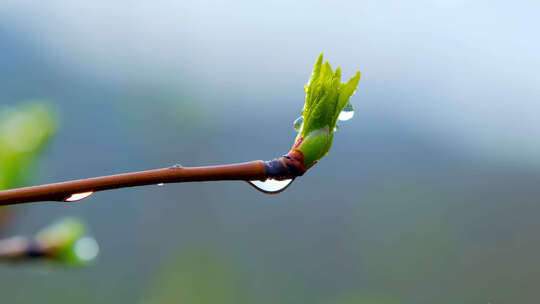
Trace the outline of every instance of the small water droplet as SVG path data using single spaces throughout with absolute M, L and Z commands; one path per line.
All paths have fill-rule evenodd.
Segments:
M 303 123 L 304 117 L 302 116 L 298 117 L 293 123 L 294 130 L 295 129 L 298 133 L 300 131 L 303 125 Z
M 339 130 L 339 126 L 337 125 L 335 126 L 333 131 L 336 132 Z
M 294 179 L 278 180 L 272 179 L 268 179 L 264 181 L 253 180 L 255 181 L 248 181 L 248 183 L 261 192 L 268 194 L 276 194 L 281 192 L 288 188 L 291 184 L 293 180 Z
M 67 202 L 76 202 L 87 198 L 91 196 L 94 192 L 95 191 L 87 191 L 89 192 L 85 192 L 73 194 L 68 197 L 63 201 Z
M 166 184 L 162 183 L 158 183 L 160 184 L 157 184 L 157 186 L 164 186 Z
M 174 169 L 183 168 L 183 166 L 181 164 L 177 163 L 173 165 L 168 168 Z
M 346 121 L 351 119 L 354 115 L 354 107 L 351 105 L 353 104 L 348 103 L 340 113 L 338 117 L 338 120 L 342 121 Z

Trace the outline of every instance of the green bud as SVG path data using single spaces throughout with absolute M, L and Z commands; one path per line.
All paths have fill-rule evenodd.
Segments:
M 360 79 L 360 73 L 359 71 L 346 83 L 341 82 L 341 69 L 338 67 L 334 72 L 328 62 L 323 62 L 323 54 L 321 54 L 316 61 L 311 78 L 305 88 L 306 96 L 304 108 L 302 114 L 304 118 L 302 127 L 297 137 L 295 145 L 304 155 L 304 166 L 308 168 L 321 158 L 327 155 L 331 147 L 335 128 L 338 120 L 338 116 L 345 107 L 356 90 Z
M 45 228 L 36 235 L 36 239 L 41 246 L 47 249 L 50 253 L 52 258 L 56 260 L 73 264 L 81 264 L 89 262 L 95 258 L 99 251 L 99 247 L 94 239 L 86 235 L 87 228 L 83 221 L 77 218 L 71 217 L 63 219 L 52 225 Z
M 328 154 L 333 140 L 333 132 L 329 131 L 327 127 L 321 129 L 313 131 L 305 138 L 303 140 L 297 148 L 303 153 L 304 159 L 304 164 L 305 168 L 307 168 L 320 159 Z

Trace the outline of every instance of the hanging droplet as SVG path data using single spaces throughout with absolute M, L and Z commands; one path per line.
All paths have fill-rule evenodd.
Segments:
M 302 116 L 298 117 L 293 123 L 294 130 L 295 129 L 298 133 L 300 131 L 303 125 L 303 123 L 304 117 Z
M 291 184 L 293 180 L 294 179 L 278 180 L 272 179 L 268 179 L 264 181 L 253 180 L 255 181 L 248 181 L 248 183 L 256 189 L 266 194 L 276 194 L 281 192 L 288 188 Z
M 354 115 L 354 108 L 350 102 L 349 102 L 340 113 L 338 117 L 338 120 L 342 121 L 346 121 L 351 119 Z
M 65 200 L 64 198 L 64 202 L 76 202 L 87 198 L 91 196 L 94 192 L 95 191 L 87 191 L 89 192 L 85 192 L 73 194 L 68 197 Z
M 158 183 L 160 184 L 157 184 L 157 186 L 164 186 L 166 184 L 162 183 Z
M 169 167 L 171 169 L 177 169 L 182 168 L 184 167 L 180 164 L 179 163 L 175 164 Z
M 339 126 L 337 125 L 335 126 L 333 131 L 336 132 L 339 130 Z

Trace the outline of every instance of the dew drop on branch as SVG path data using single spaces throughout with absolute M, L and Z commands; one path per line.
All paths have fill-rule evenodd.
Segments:
M 279 193 L 283 191 L 289 187 L 293 181 L 293 179 L 279 180 L 272 179 L 268 179 L 264 181 L 253 180 L 255 181 L 248 181 L 249 184 L 259 191 L 264 193 L 267 194 L 275 194 Z
M 338 117 L 338 120 L 342 121 L 346 121 L 351 119 L 354 115 L 354 108 L 350 102 L 349 102 L 340 113 Z
M 80 201 L 89 197 L 94 193 L 93 191 L 90 191 L 86 192 L 76 193 L 71 195 L 65 199 L 64 198 L 64 202 L 75 202 Z
M 169 167 L 171 169 L 176 169 L 183 168 L 183 166 L 181 164 L 177 163 Z

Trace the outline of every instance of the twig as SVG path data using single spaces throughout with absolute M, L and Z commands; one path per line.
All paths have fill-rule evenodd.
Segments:
M 114 175 L 70 181 L 65 182 L 0 191 L 0 205 L 6 205 L 45 201 L 53 201 L 68 202 L 83 199 L 99 191 L 147 185 L 173 183 L 230 180 L 241 180 L 245 181 L 256 180 L 265 180 L 269 178 L 281 180 L 294 178 L 304 173 L 302 153 L 293 149 L 289 154 L 283 157 L 269 161 L 255 161 L 228 165 L 197 167 L 174 167 Z

